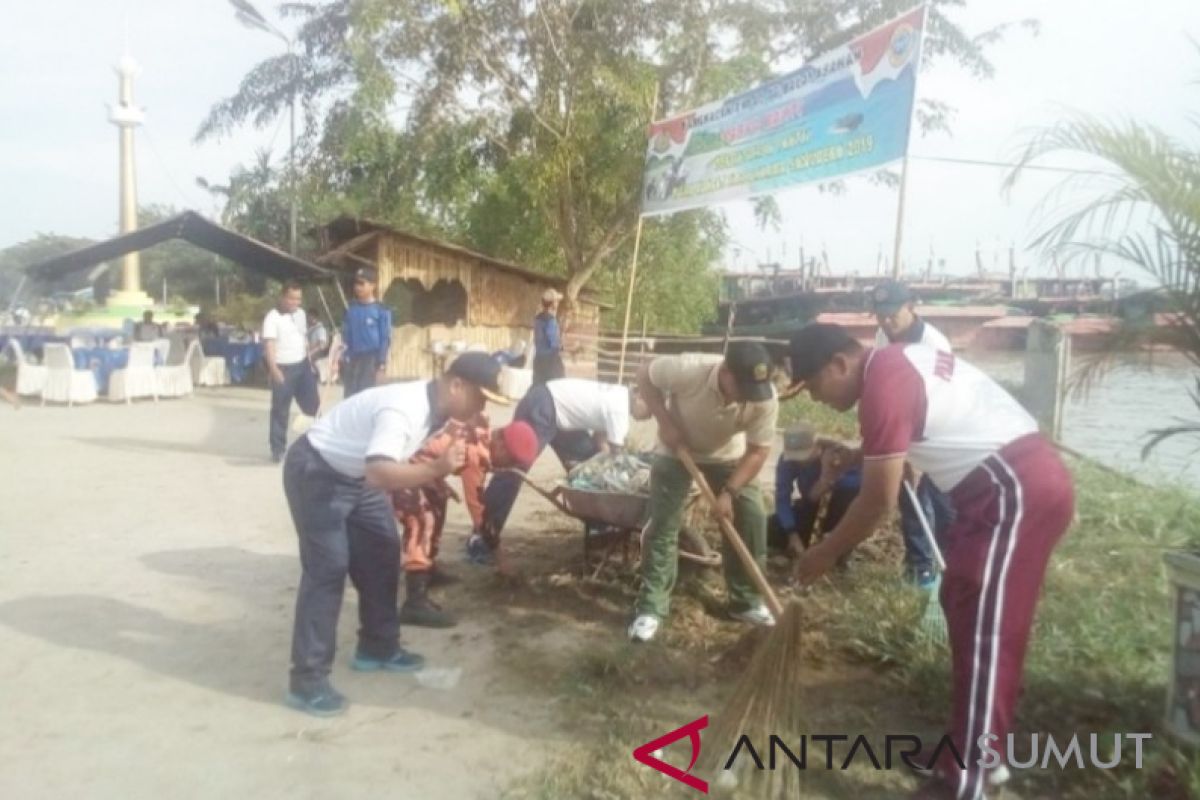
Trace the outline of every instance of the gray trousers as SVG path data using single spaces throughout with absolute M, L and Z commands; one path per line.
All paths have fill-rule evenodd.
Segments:
M 352 396 L 362 391 L 376 386 L 378 363 L 376 353 L 349 356 L 343 369 L 344 399 Z
M 400 557 L 400 541 L 388 495 L 367 487 L 361 479 L 349 479 L 328 465 L 304 436 L 288 449 L 283 471 L 284 490 L 298 535 L 302 573 L 296 603 L 291 660 L 291 690 L 298 691 L 313 688 L 328 679 L 336 650 L 336 630 L 347 574 L 359 594 L 358 650 L 366 656 L 387 659 L 398 649 L 399 627 L 397 603 Z

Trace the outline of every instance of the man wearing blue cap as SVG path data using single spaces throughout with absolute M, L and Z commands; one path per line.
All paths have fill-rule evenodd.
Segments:
M 354 288 L 355 299 L 348 308 L 342 324 L 342 337 L 345 350 L 344 385 L 344 397 L 348 398 L 367 388 L 374 387 L 386 371 L 392 324 L 391 311 L 376 299 L 375 295 L 378 278 L 375 269 L 361 268 L 355 273 Z
M 917 315 L 915 309 L 916 298 L 905 283 L 886 279 L 872 290 L 871 301 L 878 324 L 875 347 L 879 349 L 895 344 L 921 344 L 946 353 L 953 352 L 949 340 L 935 327 Z M 937 588 L 934 553 L 922 526 L 918 511 L 905 491 L 900 498 L 900 517 L 902 537 L 905 545 L 905 566 L 908 579 L 918 587 L 931 591 Z M 935 487 L 927 476 L 922 475 L 915 482 L 915 492 L 920 508 L 935 535 L 939 537 L 954 513 L 948 498 Z

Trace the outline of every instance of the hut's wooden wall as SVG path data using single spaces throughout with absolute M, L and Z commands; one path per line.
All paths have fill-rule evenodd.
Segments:
M 510 347 L 518 341 L 531 342 L 533 317 L 539 312 L 543 291 L 556 285 L 550 281 L 541 281 L 497 268 L 477 259 L 409 241 L 393 235 L 383 234 L 377 241 L 374 261 L 378 265 L 381 297 L 395 280 L 416 279 L 428 290 L 440 280 L 458 280 L 467 291 L 467 318 L 454 328 L 443 325 L 419 326 L 408 324 L 394 328 L 387 373 L 392 379 L 426 379 L 434 376 L 436 361 L 429 350 L 434 342 L 463 342 L 492 352 Z M 564 357 L 569 376 L 596 377 L 596 362 L 593 341 L 599 329 L 599 307 L 592 303 L 582 302 L 572 311 L 564 343 L 568 352 Z

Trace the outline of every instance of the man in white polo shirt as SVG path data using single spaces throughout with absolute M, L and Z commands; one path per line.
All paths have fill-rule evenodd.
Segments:
M 425 485 L 454 472 L 464 464 L 464 445 L 459 441 L 431 462 L 409 463 L 409 458 L 448 418 L 466 422 L 481 412 L 487 399 L 504 402 L 498 388 L 499 365 L 484 353 L 466 353 L 458 357 L 439 380 L 400 383 L 368 389 L 338 404 L 291 447 L 284 465 L 284 489 L 298 535 L 302 570 L 295 611 L 288 704 L 317 716 L 330 716 L 343 712 L 347 701 L 328 682 L 335 652 L 337 622 L 347 574 L 358 592 L 360 626 L 353 668 L 360 671 L 411 672 L 421 668 L 424 659 L 400 647 L 397 596 L 401 551 L 391 498 L 393 491 Z
M 796 578 L 807 584 L 828 571 L 841 556 L 873 533 L 895 507 L 907 459 L 929 476 L 937 488 L 949 494 L 956 516 L 943 537 L 946 566 L 940 597 L 949 630 L 953 683 L 950 734 L 958 755 L 943 747 L 932 778 L 914 797 L 982 798 L 987 778 L 980 766 L 979 737 L 992 734 L 1000 752 L 1013 721 L 1028 640 L 1049 557 L 1073 517 L 1073 480 L 1050 443 L 1039 434 L 1035 420 L 992 379 L 952 354 L 917 344 L 879 349 L 864 348 L 840 326 L 813 324 L 794 335 L 790 344 L 793 380 L 804 385 L 815 400 L 845 412 L 858 405 L 863 467 L 861 490 L 833 532 L 797 560 Z
M 264 343 L 264 357 L 272 390 L 269 433 L 269 442 L 272 461 L 281 462 L 285 450 L 290 407 L 293 397 L 304 414 L 314 417 L 319 408 L 319 392 L 317 375 L 308 357 L 308 334 L 306 316 L 301 307 L 302 289 L 297 282 L 288 282 L 282 287 L 276 307 L 267 313 L 262 324 L 262 336 Z
M 643 404 L 636 403 L 627 387 L 585 379 L 561 378 L 531 387 L 516 407 L 512 420 L 527 422 L 538 437 L 538 456 L 549 445 L 566 470 L 598 453 L 620 451 L 624 446 L 630 427 L 630 418 L 645 419 L 650 416 Z M 521 488 L 520 478 L 510 472 L 499 472 L 493 477 L 484 494 L 484 530 L 476 532 L 467 542 L 468 556 L 473 563 L 491 564 L 504 526 Z

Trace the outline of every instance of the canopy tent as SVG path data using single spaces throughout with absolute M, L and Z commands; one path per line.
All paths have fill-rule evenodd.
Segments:
M 25 271 L 32 280 L 52 280 L 89 269 L 103 262 L 177 238 L 235 262 L 248 269 L 262 273 L 276 280 L 332 281 L 337 273 L 284 252 L 257 240 L 230 230 L 210 221 L 193 211 L 186 211 L 161 222 L 28 266 Z

